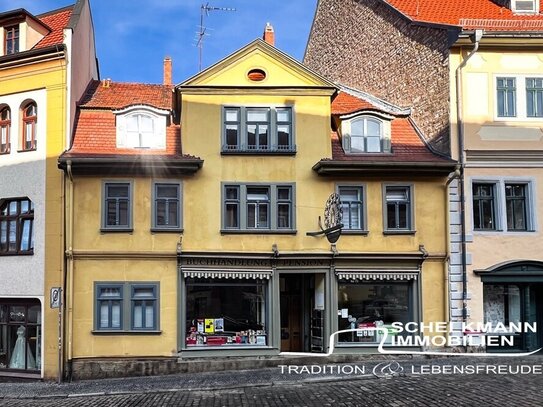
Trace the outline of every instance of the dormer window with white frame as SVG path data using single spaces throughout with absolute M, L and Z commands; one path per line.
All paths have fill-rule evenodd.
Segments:
M 511 8 L 514 13 L 527 13 L 534 14 L 539 12 L 539 0 L 511 0 Z
M 145 106 L 134 106 L 113 113 L 116 115 L 116 123 L 117 137 L 116 142 L 117 148 L 166 149 L 166 129 L 169 111 Z
M 359 114 L 355 116 L 347 116 L 341 117 L 341 131 L 343 148 L 346 153 L 351 154 L 378 153 L 391 153 L 390 130 L 390 119 L 367 114 Z

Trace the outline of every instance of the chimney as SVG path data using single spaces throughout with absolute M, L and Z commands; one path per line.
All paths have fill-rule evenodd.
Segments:
M 263 35 L 263 40 L 269 44 L 273 46 L 275 46 L 275 36 L 273 26 L 268 22 L 267 21 L 266 26 Z
M 163 75 L 163 84 L 166 85 L 172 85 L 172 62 L 171 57 L 167 56 L 164 58 Z
M 102 80 L 102 87 L 107 88 L 109 88 L 111 83 L 111 79 L 109 78 L 107 78 Z

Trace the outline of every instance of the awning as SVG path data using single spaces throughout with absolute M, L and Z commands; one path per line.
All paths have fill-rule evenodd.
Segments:
M 403 270 L 395 269 L 379 270 L 371 269 L 373 270 L 355 269 L 336 269 L 336 273 L 338 280 L 359 281 L 404 281 L 417 280 L 420 273 L 419 269 L 401 269 Z
M 199 268 L 182 267 L 181 272 L 185 278 L 207 278 L 230 279 L 270 279 L 272 275 L 272 269 L 221 269 Z

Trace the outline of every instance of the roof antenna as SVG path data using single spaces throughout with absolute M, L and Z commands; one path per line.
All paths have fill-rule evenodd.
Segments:
M 204 17 L 209 16 L 209 11 L 236 11 L 236 8 L 222 7 L 218 7 L 210 6 L 208 1 L 205 5 L 203 3 L 201 6 L 201 11 L 199 31 L 197 33 L 197 42 L 196 46 L 199 48 L 199 71 L 203 70 L 202 69 L 202 58 L 204 41 L 204 37 L 209 34 L 206 33 L 207 29 L 204 25 Z

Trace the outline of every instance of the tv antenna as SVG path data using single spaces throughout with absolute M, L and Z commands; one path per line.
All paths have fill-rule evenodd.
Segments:
M 211 6 L 208 1 L 206 4 L 202 4 L 201 7 L 200 23 L 199 30 L 197 34 L 197 46 L 199 50 L 199 71 L 203 70 L 202 69 L 202 56 L 203 52 L 204 38 L 207 34 L 207 29 L 204 25 L 204 17 L 209 16 L 209 12 L 214 11 L 236 11 L 236 8 L 223 7 L 219 7 Z

